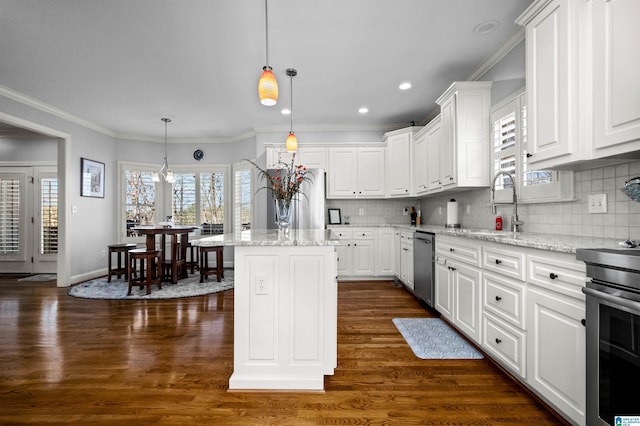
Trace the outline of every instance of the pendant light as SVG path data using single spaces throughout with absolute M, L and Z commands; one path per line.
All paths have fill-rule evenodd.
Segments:
M 297 138 L 293 130 L 293 77 L 297 75 L 297 71 L 291 67 L 286 70 L 286 75 L 290 76 L 291 86 L 290 95 L 291 93 L 290 106 L 290 131 L 288 136 L 286 140 L 286 150 L 289 152 L 296 152 L 298 143 Z
M 167 124 L 172 120 L 168 118 L 160 118 L 165 124 L 165 147 L 164 158 L 163 163 L 159 171 L 152 173 L 152 179 L 155 183 L 160 181 L 160 176 L 161 174 L 167 183 L 173 183 L 175 179 L 173 173 L 168 164 L 167 145 Z
M 266 51 L 266 64 L 263 68 L 263 72 L 259 80 L 258 89 L 259 98 L 261 103 L 266 106 L 272 106 L 276 104 L 278 99 L 278 84 L 275 76 L 272 71 L 272 67 L 269 64 L 269 53 L 268 30 L 268 17 L 267 0 L 265 0 L 265 29 Z

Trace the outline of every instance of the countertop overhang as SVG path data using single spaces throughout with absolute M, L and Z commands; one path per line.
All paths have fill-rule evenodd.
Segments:
M 191 240 L 192 244 L 199 246 L 336 246 L 341 243 L 333 234 L 331 230 L 301 229 L 291 229 L 286 232 L 273 229 L 258 229 L 244 231 L 237 233 L 224 234 L 200 238 L 195 238 Z

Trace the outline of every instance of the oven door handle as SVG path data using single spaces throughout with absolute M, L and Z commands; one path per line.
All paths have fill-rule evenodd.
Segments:
M 614 296 L 604 292 L 592 289 L 588 287 L 583 287 L 582 290 L 584 294 L 588 296 L 592 296 L 605 301 L 622 306 L 635 312 L 640 312 L 640 303 L 635 301 L 619 297 L 620 296 Z

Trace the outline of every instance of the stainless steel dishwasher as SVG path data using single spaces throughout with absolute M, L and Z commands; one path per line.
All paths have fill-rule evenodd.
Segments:
M 435 252 L 434 242 L 435 234 L 421 231 L 416 231 L 414 235 L 414 294 L 429 306 L 434 308 L 434 250 Z

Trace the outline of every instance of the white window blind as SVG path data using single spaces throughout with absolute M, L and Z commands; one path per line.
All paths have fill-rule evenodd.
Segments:
M 225 173 L 219 172 L 211 173 L 200 173 L 200 204 L 199 208 L 203 234 L 218 234 L 224 232 L 225 210 Z
M 40 197 L 41 201 L 40 212 L 40 225 L 41 229 L 40 236 L 40 254 L 54 254 L 58 252 L 58 182 L 57 178 L 42 178 L 40 184 Z
M 20 204 L 21 192 L 20 179 L 14 178 L 6 178 L 0 177 L 0 254 L 7 255 L 17 255 L 20 251 L 20 233 L 21 229 L 20 222 Z
M 251 229 L 251 208 L 252 192 L 251 169 L 246 166 L 242 169 L 240 165 L 234 174 L 234 232 L 238 233 L 244 230 Z
M 175 173 L 175 181 L 172 186 L 172 218 L 174 223 L 180 225 L 197 225 L 197 220 L 196 214 L 197 208 L 196 173 L 187 174 Z

